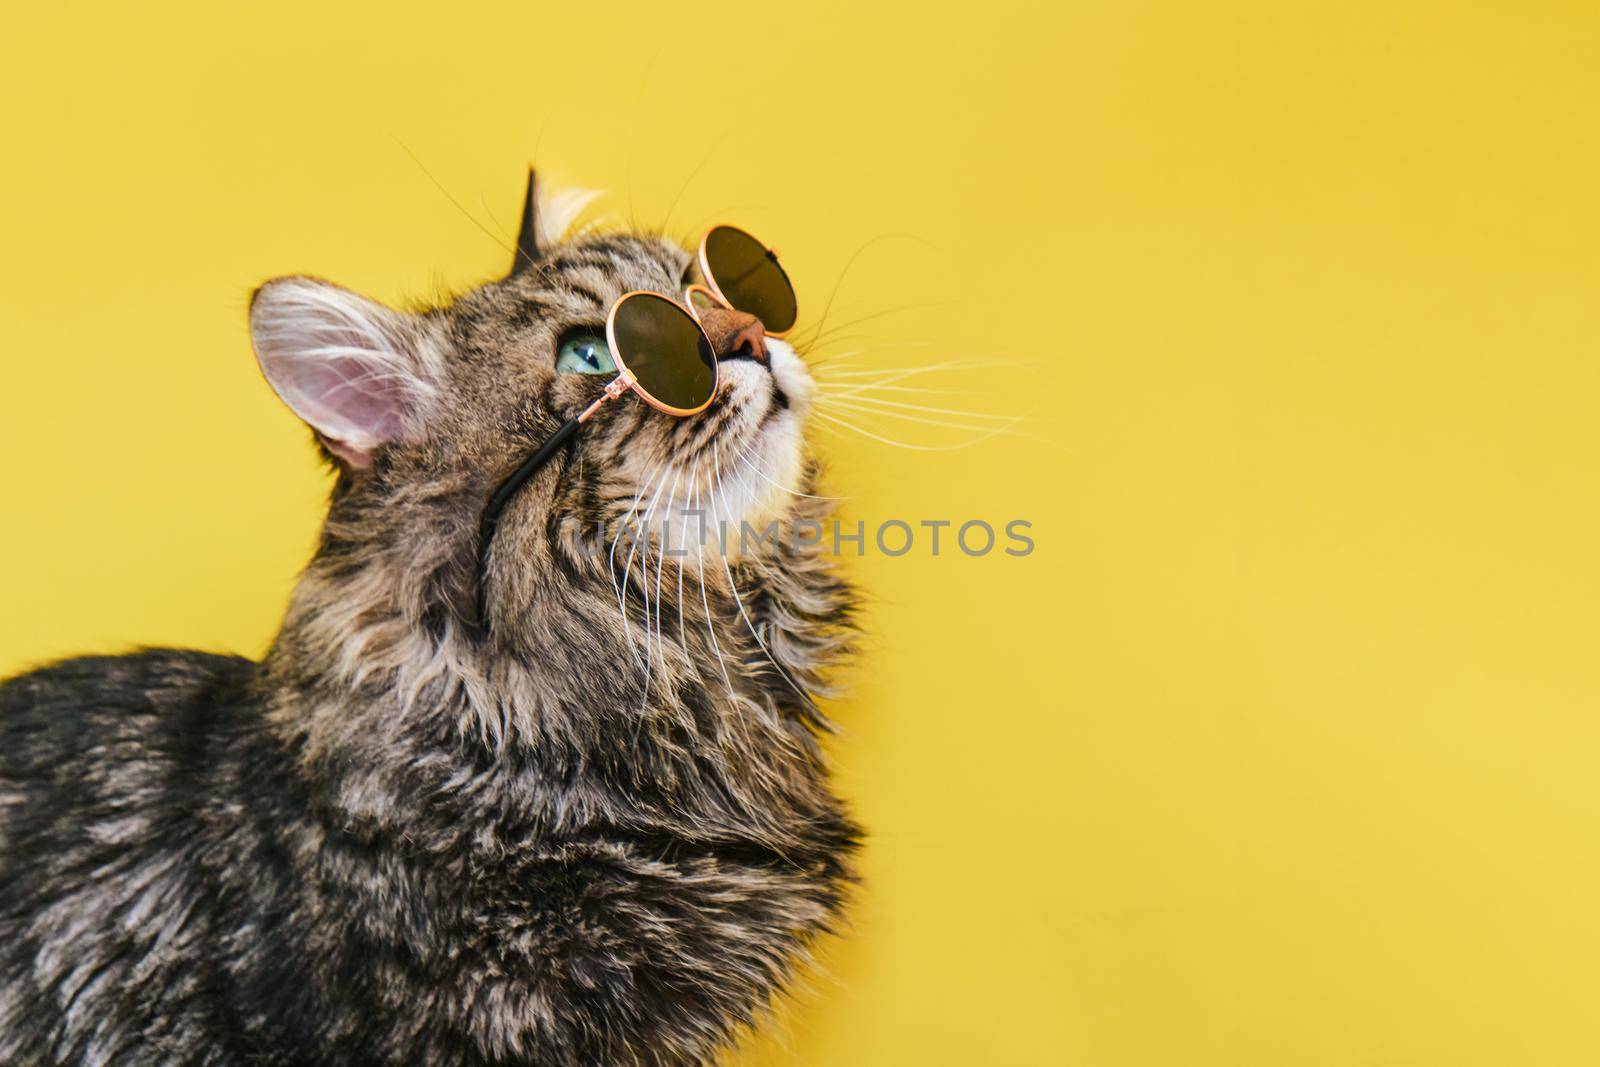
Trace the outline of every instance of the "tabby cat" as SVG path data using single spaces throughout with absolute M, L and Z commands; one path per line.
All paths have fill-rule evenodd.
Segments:
M 814 385 L 793 347 L 775 339 L 749 344 L 751 317 L 719 308 L 702 317 L 720 359 L 721 389 L 703 414 L 677 420 L 630 396 L 605 406 L 572 445 L 521 490 L 503 514 L 486 567 L 488 617 L 475 618 L 477 518 L 494 486 L 561 423 L 597 399 L 610 375 L 602 322 L 613 299 L 637 289 L 679 298 L 697 270 L 685 249 L 652 234 L 547 235 L 532 178 L 513 272 L 434 308 L 400 312 L 309 276 L 276 278 L 253 294 L 250 335 L 267 382 L 311 428 L 337 475 L 319 544 L 263 661 L 174 649 L 66 660 L 0 684 L 0 1064 L 697 1064 L 714 1057 L 767 1006 L 847 897 L 858 831 L 830 790 L 816 736 L 828 726 L 813 699 L 850 642 L 852 594 L 814 540 L 707 537 L 716 524 L 818 521 L 823 507 L 804 433 Z

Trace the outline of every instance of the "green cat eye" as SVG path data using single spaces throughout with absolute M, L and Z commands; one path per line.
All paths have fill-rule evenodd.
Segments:
M 572 336 L 563 342 L 558 351 L 556 362 L 556 371 L 588 374 L 615 373 L 616 365 L 606 340 L 600 333 L 584 332 Z

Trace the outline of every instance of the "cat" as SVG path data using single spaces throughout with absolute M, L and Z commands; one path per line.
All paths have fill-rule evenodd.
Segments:
M 566 450 L 525 485 L 503 514 L 486 567 L 488 617 L 474 619 L 476 520 L 498 481 L 567 418 L 598 398 L 608 376 L 571 372 L 571 352 L 594 357 L 610 302 L 631 289 L 680 298 L 698 269 L 686 249 L 650 233 L 550 235 L 532 173 L 512 272 L 435 307 L 400 312 L 310 276 L 272 279 L 251 297 L 251 342 L 269 385 L 307 423 L 336 476 L 319 542 L 263 661 L 168 648 L 59 662 L 0 684 L 0 1064 L 696 1064 L 715 1058 L 761 1017 L 819 936 L 834 930 L 852 888 L 860 831 L 830 788 L 819 737 L 830 725 L 815 703 L 855 635 L 855 595 L 816 540 L 778 538 L 665 551 L 660 536 L 696 512 L 735 522 L 819 521 L 827 510 L 804 434 L 814 385 L 794 348 L 777 339 L 730 353 L 728 337 L 749 337 L 750 316 L 720 308 L 703 319 L 721 360 L 721 389 L 703 414 L 678 420 L 630 396 L 605 406 Z

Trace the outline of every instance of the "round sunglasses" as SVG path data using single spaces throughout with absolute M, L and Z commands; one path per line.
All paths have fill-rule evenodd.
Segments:
M 769 336 L 780 337 L 793 328 L 797 315 L 796 293 L 774 250 L 737 227 L 718 225 L 706 232 L 698 246 L 698 262 L 708 286 L 688 285 L 682 305 L 654 291 L 631 291 L 618 298 L 609 309 L 605 333 L 618 373 L 594 402 L 555 431 L 493 491 L 480 516 L 477 547 L 475 620 L 480 629 L 487 630 L 487 565 L 494 534 L 505 507 L 523 485 L 561 450 L 602 406 L 631 390 L 652 407 L 680 418 L 703 412 L 716 394 L 719 381 L 718 363 L 710 339 L 698 320 L 699 311 L 719 306 L 755 315 Z

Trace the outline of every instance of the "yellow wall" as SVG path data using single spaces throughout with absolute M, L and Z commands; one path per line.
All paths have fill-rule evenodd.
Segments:
M 5 464 L 0 669 L 145 642 L 262 651 L 311 543 L 326 482 L 299 427 L 257 378 L 243 324 L 248 289 L 273 272 L 312 270 L 390 300 L 473 283 L 503 268 L 525 161 L 534 155 L 554 180 L 612 189 L 609 207 L 656 224 L 699 163 L 673 221 L 739 220 L 780 245 L 814 318 L 851 254 L 878 237 L 839 290 L 837 321 L 904 307 L 850 329 L 859 367 L 976 358 L 1003 365 L 932 376 L 924 404 L 1031 415 L 1021 434 L 946 453 L 893 449 L 848 431 L 822 436 L 853 517 L 1032 519 L 1033 557 L 863 559 L 855 567 L 874 596 L 871 650 L 853 696 L 838 705 L 840 780 L 873 834 L 853 933 L 740 1064 L 1556 1065 L 1600 1063 L 1600 663 L 1594 647 L 1600 592 L 1597 401 L 1600 384 L 1600 16 L 1592 4 L 1411 2 L 710 5 L 302 3 L 75 3 L 12 4 L 0 52 L 0 443 Z M 921 444 L 946 431 L 871 414 L 861 426 Z

